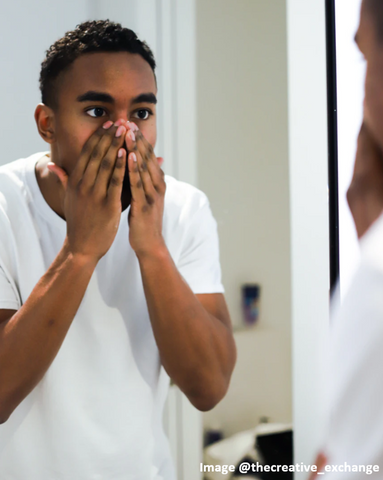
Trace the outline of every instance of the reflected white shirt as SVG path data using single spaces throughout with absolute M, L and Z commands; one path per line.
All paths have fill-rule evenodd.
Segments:
M 378 465 L 380 471 L 366 476 L 366 478 L 383 478 L 383 214 L 370 228 L 362 238 L 360 243 L 361 251 L 360 263 L 341 306 L 333 305 L 330 340 L 329 347 L 327 379 L 327 399 L 329 411 L 329 423 L 327 439 L 323 451 L 327 458 L 328 464 L 338 466 L 338 472 L 324 473 L 327 480 L 365 478 L 366 473 L 358 473 L 340 470 L 350 470 L 344 465 Z

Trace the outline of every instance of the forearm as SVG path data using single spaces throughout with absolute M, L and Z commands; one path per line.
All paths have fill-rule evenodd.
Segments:
M 63 247 L 49 269 L 39 281 L 22 307 L 7 321 L 0 325 L 0 408 L 1 416 L 7 418 L 17 405 L 28 395 L 41 379 L 54 359 L 66 335 L 83 297 L 97 262 L 93 261 L 70 254 L 65 242 Z
M 153 330 L 159 350 L 162 363 L 168 374 L 198 409 L 205 410 L 212 408 L 224 395 L 227 389 L 235 360 L 235 347 L 232 335 L 231 329 L 218 319 L 208 313 L 198 300 L 190 288 L 179 273 L 166 248 L 152 254 L 139 259 L 143 283 Z

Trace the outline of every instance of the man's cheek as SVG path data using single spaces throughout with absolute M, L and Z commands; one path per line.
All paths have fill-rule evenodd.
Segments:
M 92 134 L 93 132 L 75 132 L 67 130 L 62 132 L 63 133 L 60 145 L 61 146 L 60 151 L 61 152 L 60 156 L 62 159 L 62 163 L 69 175 L 72 172 L 75 166 L 79 159 L 84 146 Z
M 364 106 L 364 121 L 372 134 L 379 145 L 383 148 L 383 87 L 367 77 L 366 82 Z
M 151 122 L 150 124 L 147 124 L 141 127 L 140 129 L 143 135 L 153 148 L 155 147 L 157 135 L 156 124 Z
M 364 113 L 364 121 L 375 140 L 383 151 L 383 105 L 379 105 L 375 103 L 370 104 L 366 98 Z

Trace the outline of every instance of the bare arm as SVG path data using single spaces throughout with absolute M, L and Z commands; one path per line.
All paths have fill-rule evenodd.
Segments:
M 133 136 L 128 132 L 126 141 L 130 152 L 128 160 L 132 197 L 132 203 L 129 217 L 130 227 L 130 242 L 138 257 L 153 331 L 159 350 L 162 363 L 170 376 L 186 395 L 195 407 L 204 411 L 213 408 L 223 397 L 227 390 L 236 359 L 236 350 L 228 311 L 222 294 L 195 295 L 179 273 L 167 249 L 162 236 L 162 222 L 165 188 L 164 178 L 152 149 L 138 128 Z
M 219 293 L 213 294 L 195 295 L 180 275 L 166 248 L 157 252 L 152 255 L 139 258 L 144 288 L 153 330 L 159 350 L 162 363 L 168 374 L 185 394 L 196 408 L 203 411 L 210 410 L 223 398 L 227 390 L 236 359 L 236 349 L 229 315 L 223 295 Z
M 69 248 L 65 244 L 62 249 L 46 273 L 40 280 L 23 306 L 12 315 L 12 311 L 3 310 L 0 319 L 0 375 L 0 423 L 5 422 L 13 410 L 32 390 L 42 378 L 55 357 L 66 335 L 79 306 L 97 262 L 93 262 L 70 253 Z
M 49 168 L 57 174 L 64 188 L 63 210 L 67 224 L 67 234 L 63 247 L 45 275 L 41 278 L 24 304 L 17 312 L 4 310 L 0 314 L 0 421 L 4 423 L 16 407 L 32 390 L 42 378 L 52 362 L 61 346 L 80 304 L 98 260 L 108 251 L 116 235 L 121 213 L 121 193 L 126 163 L 126 154 L 124 149 L 121 157 L 116 157 L 125 137 L 115 137 L 117 128 L 113 126 L 108 130 L 101 127 L 89 138 L 73 171 L 69 177 L 64 170 L 53 164 Z M 121 127 L 124 134 L 127 128 Z

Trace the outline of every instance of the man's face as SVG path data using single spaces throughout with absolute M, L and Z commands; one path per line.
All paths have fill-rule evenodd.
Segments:
M 356 36 L 356 40 L 359 48 L 365 57 L 367 65 L 365 84 L 364 116 L 364 120 L 367 126 L 383 151 L 383 44 L 378 41 L 376 34 L 376 27 L 373 15 L 368 9 L 364 0 L 362 4 L 361 14 L 359 27 Z
M 156 97 L 157 89 L 154 75 L 150 66 L 140 55 L 123 52 L 87 53 L 76 59 L 69 69 L 60 75 L 56 84 L 58 91 L 58 108 L 54 115 L 54 140 L 51 145 L 53 157 L 56 164 L 64 169 L 70 175 L 80 155 L 82 148 L 91 135 L 104 123 L 108 120 L 115 122 L 120 119 L 128 120 L 136 123 L 147 140 L 154 148 L 156 141 Z

